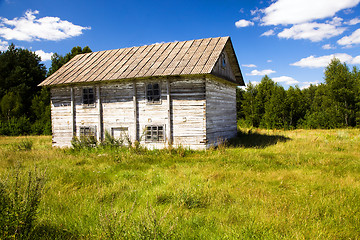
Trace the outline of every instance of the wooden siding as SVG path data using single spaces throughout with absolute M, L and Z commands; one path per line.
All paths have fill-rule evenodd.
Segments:
M 52 136 L 53 146 L 60 147 L 67 147 L 71 146 L 71 142 L 73 135 L 73 118 L 71 108 L 71 90 L 70 86 L 65 88 L 55 88 L 51 89 L 51 110 L 52 132 L 53 132 Z
M 128 136 L 133 143 L 136 140 L 134 134 L 135 129 L 134 116 L 133 91 L 133 83 L 129 82 L 127 83 L 121 83 L 105 84 L 101 86 L 101 93 L 103 121 L 104 135 L 105 131 L 111 134 L 113 128 L 127 128 L 127 138 Z
M 189 79 L 187 80 L 179 80 L 171 82 L 171 93 L 172 111 L 173 133 L 173 142 L 174 146 L 178 146 L 189 147 L 193 149 L 205 149 L 206 145 L 205 143 L 206 135 L 205 92 L 205 79 Z
M 150 148 L 163 148 L 168 146 L 170 141 L 176 146 L 190 147 L 194 149 L 204 149 L 206 146 L 206 112 L 205 89 L 205 79 L 195 79 L 177 78 L 172 80 L 164 78 L 154 81 L 116 82 L 98 85 L 91 85 L 71 87 L 62 87 L 52 88 L 52 97 L 53 145 L 60 147 L 67 147 L 71 145 L 71 141 L 73 134 L 79 137 L 80 131 L 80 127 L 91 127 L 96 130 L 98 139 L 103 138 L 106 131 L 111 134 L 116 129 L 126 130 L 126 133 L 131 141 L 139 140 L 141 144 Z M 164 126 L 164 141 L 160 142 L 145 142 L 145 128 L 150 125 Z M 156 103 L 149 103 L 146 98 L 146 85 L 150 83 L 159 83 L 161 92 L 161 101 Z M 85 87 L 94 87 L 95 99 L 101 98 L 95 104 L 88 106 L 82 104 L 82 89 Z M 71 100 L 71 91 L 73 91 L 73 97 L 74 101 L 72 107 Z M 73 133 L 73 120 L 75 125 L 76 133 Z M 136 97 L 133 96 L 136 91 Z M 134 105 L 134 98 L 136 101 Z
M 208 147 L 212 145 L 217 145 L 220 141 L 231 138 L 236 136 L 237 132 L 236 111 L 236 86 L 229 85 L 222 82 L 211 79 L 207 79 L 206 84 L 206 130 L 208 143 Z
M 215 65 L 212 71 L 213 74 L 219 77 L 226 79 L 235 79 L 235 76 L 229 63 L 230 61 L 228 55 L 226 51 L 223 51 Z M 225 59 L 225 66 L 226 67 L 222 66 L 222 55 L 223 53 L 223 55 Z

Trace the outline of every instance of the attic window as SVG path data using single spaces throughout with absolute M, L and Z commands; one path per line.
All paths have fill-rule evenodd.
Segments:
M 151 83 L 153 84 L 148 84 L 146 88 L 146 97 L 148 102 L 152 103 L 156 102 L 160 102 L 161 97 L 160 94 L 160 85 L 157 83 Z
M 146 126 L 146 142 L 163 142 L 164 140 L 164 127 L 162 126 L 157 126 L 151 125 L 153 126 Z
M 223 69 L 227 68 L 226 67 L 226 58 L 224 53 L 222 53 L 220 57 L 220 62 L 221 60 L 220 64 Z
M 95 103 L 95 99 L 94 88 L 83 88 L 83 104 L 86 105 L 94 105 Z

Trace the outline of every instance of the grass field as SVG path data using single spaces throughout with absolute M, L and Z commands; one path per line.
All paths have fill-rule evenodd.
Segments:
M 360 239 L 360 129 L 339 129 L 337 130 L 299 130 L 289 131 L 245 130 L 227 147 L 223 146 L 205 151 L 191 151 L 184 149 L 172 149 L 148 151 L 142 149 L 102 148 L 87 150 L 56 149 L 51 147 L 51 136 L 30 137 L 0 137 L 0 176 L 3 183 L 11 189 L 17 171 L 24 180 L 28 171 L 44 176 L 45 182 L 35 224 L 35 229 L 32 234 L 38 239 L 304 239 Z M 34 144 L 27 148 L 21 145 L 30 141 Z

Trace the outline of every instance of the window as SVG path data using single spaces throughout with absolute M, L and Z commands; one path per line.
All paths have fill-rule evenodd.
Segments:
M 164 141 L 164 127 L 162 126 L 146 126 L 146 141 L 149 142 L 160 142 Z
M 146 97 L 148 102 L 152 103 L 156 102 L 160 102 L 161 97 L 160 96 L 160 85 L 157 83 L 153 83 L 155 84 L 148 84 L 146 88 Z
M 226 67 L 226 58 L 224 53 L 222 53 L 220 57 L 220 59 L 221 63 L 220 63 L 222 68 L 225 69 Z
M 96 136 L 96 129 L 95 127 L 83 126 L 85 127 L 80 127 L 80 132 L 79 130 L 80 136 L 80 138 L 94 138 L 95 140 Z
M 94 88 L 83 88 L 83 104 L 86 105 L 94 105 L 95 103 L 95 99 Z
M 128 137 L 128 127 L 113 127 L 115 128 L 111 128 L 111 133 L 113 138 L 114 137 L 116 139 L 121 139 L 123 140 Z

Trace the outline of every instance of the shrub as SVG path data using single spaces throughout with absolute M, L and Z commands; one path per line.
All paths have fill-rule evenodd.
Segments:
M 26 135 L 30 133 L 31 124 L 29 119 L 25 117 L 21 117 L 17 118 L 13 117 L 7 121 L 1 121 L 0 124 L 0 135 L 16 136 L 21 135 Z
M 27 138 L 23 140 L 19 143 L 14 145 L 14 147 L 16 150 L 23 151 L 29 151 L 31 150 L 33 145 L 33 141 L 29 139 L 27 139 Z
M 1 179 L 0 184 L 0 239 L 31 239 L 31 234 L 34 229 L 34 225 L 37 215 L 37 210 L 40 203 L 44 181 L 43 177 L 36 173 L 36 169 L 34 172 L 29 171 L 27 179 L 24 180 L 20 175 L 20 171 L 18 170 L 14 173 L 14 178 L 5 180 Z
M 71 140 L 72 148 L 75 150 L 85 149 L 88 148 L 92 148 L 96 146 L 97 142 L 95 138 L 96 137 L 90 136 L 88 137 L 83 137 L 77 138 L 79 137 L 73 137 L 72 142 Z

